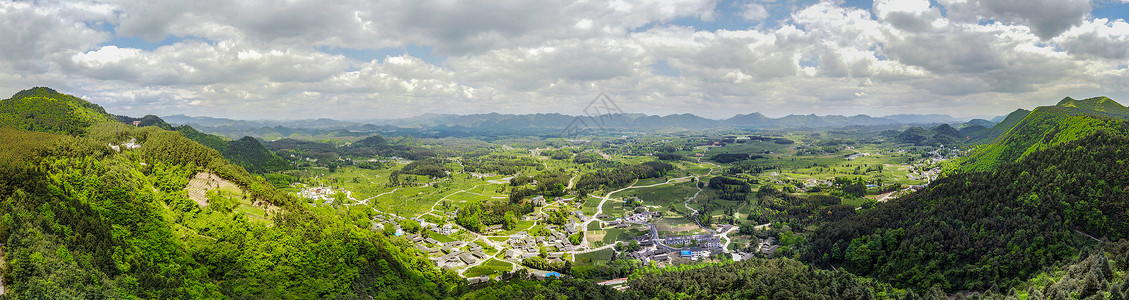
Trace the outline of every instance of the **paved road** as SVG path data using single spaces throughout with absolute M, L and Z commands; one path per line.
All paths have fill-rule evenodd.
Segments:
M 604 196 L 598 206 L 597 211 L 589 220 L 581 224 L 582 228 L 580 230 L 588 231 L 586 230 L 591 222 L 600 222 L 596 216 L 602 214 L 602 208 L 605 203 L 610 199 L 611 195 L 617 192 L 631 188 L 631 185 L 608 193 Z M 583 246 L 588 247 L 592 247 L 588 244 L 587 239 L 584 239 Z M 636 180 L 631 184 L 633 185 L 639 180 Z
M 458 270 L 458 272 L 457 272 L 460 277 L 467 278 L 464 274 L 469 269 L 477 266 L 480 265 L 486 261 L 490 260 L 502 251 L 501 249 L 496 249 L 496 252 L 490 257 L 483 259 L 479 260 L 473 264 L 471 264 L 463 268 Z
M 732 226 L 732 227 L 725 231 L 720 234 L 722 239 L 726 240 L 725 241 L 722 246 L 723 252 L 728 253 L 729 253 L 728 247 L 731 242 L 727 235 L 732 232 L 738 228 L 738 226 Z
M 440 203 L 445 200 L 449 197 L 456 194 L 465 192 L 476 188 L 480 185 L 476 185 L 471 188 L 457 191 L 447 195 L 436 201 L 432 206 L 428 212 L 424 213 L 425 214 L 431 214 L 431 212 L 435 211 L 435 207 Z

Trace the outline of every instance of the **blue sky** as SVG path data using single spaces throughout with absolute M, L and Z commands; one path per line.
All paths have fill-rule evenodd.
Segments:
M 290 1 L 284 4 L 267 1 L 77 1 L 61 2 L 0 2 L 0 40 L 10 41 L 0 46 L 0 93 L 9 94 L 34 86 L 47 86 L 91 100 L 118 114 L 186 114 L 248 119 L 336 118 L 345 119 L 403 118 L 426 113 L 580 113 L 587 100 L 603 90 L 627 111 L 659 115 L 690 113 L 717 119 L 756 111 L 772 117 L 793 114 L 866 114 L 937 113 L 958 116 L 990 116 L 1054 103 L 1065 96 L 1080 98 L 1102 95 L 1129 100 L 1129 23 L 1129 0 L 928 0 L 824 1 L 803 0 L 537 1 Z

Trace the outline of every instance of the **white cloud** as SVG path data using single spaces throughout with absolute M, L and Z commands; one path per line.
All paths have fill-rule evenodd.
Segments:
M 10 91 L 45 84 L 105 104 L 110 111 L 137 115 L 183 113 L 245 118 L 331 117 L 344 118 L 405 117 L 422 113 L 539 112 L 575 113 L 602 89 L 629 111 L 666 114 L 690 112 L 716 118 L 757 111 L 777 116 L 789 113 L 876 114 L 922 112 L 985 114 L 985 109 L 1005 112 L 1043 100 L 1094 93 L 1129 97 L 1125 59 L 1129 54 L 1129 26 L 1124 21 L 1088 18 L 1088 1 L 944 0 L 878 0 L 867 10 L 828 0 L 810 5 L 750 1 L 718 9 L 714 0 L 644 1 L 410 1 L 406 0 L 368 1 L 124 1 L 118 2 L 0 2 L 0 41 L 0 69 L 0 91 Z M 369 61 L 318 51 L 323 47 L 386 53 L 380 49 L 412 45 L 431 49 L 445 58 L 437 62 L 406 55 L 393 55 Z M 743 24 L 713 31 L 674 23 Z M 155 47 L 117 42 L 131 35 L 160 43 Z M 789 18 L 767 22 L 769 10 L 790 9 Z M 656 64 L 675 70 L 678 76 L 657 75 Z
M 974 23 L 983 20 L 993 20 L 1021 24 L 1029 26 L 1032 32 L 1044 40 L 1057 36 L 1074 26 L 1081 24 L 1091 9 L 1090 0 L 939 0 L 938 2 L 948 10 L 948 16 L 955 20 Z
M 1089 20 L 1057 37 L 1054 41 L 1069 52 L 1085 56 L 1090 56 L 1108 59 L 1124 59 L 1129 57 L 1129 23 L 1122 19 L 1110 20 L 1102 18 L 1102 19 Z
M 742 6 L 743 11 L 741 15 L 745 20 L 750 21 L 761 21 L 765 19 L 770 15 L 766 8 L 762 5 L 758 3 L 747 3 Z

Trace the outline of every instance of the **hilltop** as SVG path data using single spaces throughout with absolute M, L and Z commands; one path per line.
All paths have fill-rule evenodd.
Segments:
M 1124 240 L 1129 229 L 1129 194 L 1123 187 L 1129 183 L 1124 164 L 1129 158 L 1129 121 L 1108 112 L 1121 105 L 1107 99 L 1098 101 L 1065 101 L 1063 105 L 1039 107 L 1024 116 L 997 139 L 953 163 L 951 170 L 923 190 L 888 202 L 854 216 L 822 226 L 812 235 L 812 243 L 804 256 L 811 261 L 885 281 L 901 287 L 950 291 L 996 289 L 1004 290 L 1038 276 L 1042 270 L 1109 241 Z M 1083 282 L 1088 285 L 1113 277 L 1112 273 L 1094 275 L 1064 287 L 1068 292 Z M 1007 126 L 1024 113 L 1018 111 L 996 126 Z M 1092 296 L 1104 288 L 1098 287 L 1075 293 Z M 1048 295 L 1061 292 L 1048 289 L 1027 292 Z M 1100 103 L 1104 111 L 1089 109 Z
M 1002 122 L 991 128 L 991 132 L 1004 132 L 990 143 L 975 150 L 959 162 L 957 169 L 964 171 L 980 171 L 991 170 L 1002 164 L 1016 161 L 1030 153 L 1069 141 L 1075 140 L 1100 130 L 1106 130 L 1116 134 L 1129 134 L 1129 129 L 1123 120 L 1129 118 L 1129 114 L 1119 114 L 1125 107 L 1108 98 L 1100 97 L 1079 101 L 1066 98 L 1057 105 L 1039 107 L 1028 113 L 1021 110 L 1012 113 Z
M 1076 108 L 1117 115 L 1122 115 L 1129 116 L 1129 109 L 1117 102 L 1107 97 L 1102 96 L 1080 100 L 1076 100 L 1070 97 L 1066 97 L 1056 104 L 1055 106 Z
M 97 105 L 76 97 L 59 93 L 52 89 L 44 87 L 36 87 L 31 89 L 20 91 L 8 99 L 0 100 L 0 127 L 14 128 L 24 130 L 68 134 L 74 135 L 84 133 L 87 128 L 96 123 L 113 121 L 115 118 L 107 113 L 103 108 Z
M 157 119 L 150 119 L 155 126 L 130 127 L 89 102 L 45 88 L 24 91 L 0 104 L 0 113 L 6 118 L 0 136 L 0 208 L 3 215 L 0 238 L 3 243 L 4 287 L 10 298 L 107 298 L 130 299 L 180 298 L 189 299 L 241 298 L 441 298 L 450 296 L 459 283 L 453 275 L 433 268 L 415 269 L 430 263 L 402 240 L 393 240 L 370 230 L 370 210 L 362 206 L 354 209 L 313 208 L 226 160 L 218 151 L 160 127 Z M 214 183 L 200 182 L 201 178 L 209 178 Z

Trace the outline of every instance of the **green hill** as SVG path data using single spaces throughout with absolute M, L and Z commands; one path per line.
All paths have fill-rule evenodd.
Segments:
M 1015 287 L 1047 267 L 1055 266 L 1097 243 L 1083 233 L 1116 241 L 1129 236 L 1129 173 L 1124 172 L 1129 156 L 1129 121 L 1114 113 L 1120 105 L 1110 100 L 1064 100 L 1061 105 L 1040 107 L 1028 113 L 1018 110 L 991 130 L 1007 129 L 1002 135 L 953 164 L 947 175 L 931 183 L 927 189 L 880 205 L 859 215 L 820 227 L 812 236 L 812 243 L 804 255 L 809 260 L 920 290 L 936 287 L 949 291 Z
M 290 163 L 270 151 L 260 142 L 256 139 L 248 136 L 238 140 L 230 141 L 218 136 L 200 132 L 187 125 L 182 125 L 171 129 L 183 134 L 187 138 L 218 151 L 229 161 L 242 167 L 251 172 L 258 173 L 265 173 L 291 169 Z
M 858 215 L 822 226 L 813 233 L 809 247 L 804 255 L 810 261 L 889 282 L 897 286 L 926 290 L 936 286 L 950 292 L 962 290 L 985 290 L 995 286 L 1005 290 L 1031 278 L 1046 268 L 1055 266 L 1098 243 L 1083 233 L 1115 241 L 1129 237 L 1129 175 L 1129 138 L 1122 132 L 1090 126 L 1095 132 L 1070 134 L 1081 137 L 1029 152 L 1016 162 L 1005 162 L 989 171 L 951 174 L 932 182 L 927 189 L 879 205 Z M 1129 129 L 1125 121 L 1102 119 L 1103 127 Z M 1064 128 L 1080 129 L 1083 123 L 1076 123 Z M 1050 139 L 1065 138 L 1065 131 Z
M 1017 109 L 1017 110 L 1007 115 L 1005 119 L 999 123 L 996 124 L 986 130 L 976 132 L 968 136 L 969 141 L 975 143 L 990 143 L 1008 131 L 1025 118 L 1031 112 L 1023 109 Z
M 0 232 L 5 268 L 1 270 L 9 299 L 252 299 L 275 298 L 300 299 L 349 298 L 425 299 L 453 297 L 464 281 L 451 272 L 440 271 L 404 237 L 389 237 L 371 229 L 372 210 L 367 207 L 312 207 L 227 161 L 218 151 L 188 139 L 183 134 L 154 126 L 142 127 L 126 126 L 90 103 L 43 88 L 5 100 L 3 113 L 10 117 L 37 113 L 36 118 L 0 130 L 0 198 Z M 211 173 L 238 186 L 238 191 L 209 192 L 204 206 L 187 197 L 187 184 L 201 172 Z M 112 150 L 108 144 L 118 145 L 134 139 L 141 148 Z M 241 140 L 232 149 L 252 144 Z
M 59 133 L 75 135 L 84 133 L 87 128 L 96 123 L 114 121 L 113 117 L 106 113 L 104 109 L 99 106 L 76 97 L 59 93 L 49 88 L 43 87 L 38 87 L 21 91 L 8 99 L 0 100 L 0 127 L 32 131 Z
M 959 161 L 956 171 L 982 171 L 991 170 L 1002 164 L 1015 161 L 1035 151 L 1080 138 L 1099 130 L 1108 130 L 1114 133 L 1127 134 L 1129 130 L 1123 121 L 1128 115 L 1122 116 L 1075 106 L 1063 106 L 1058 105 L 1040 107 L 1026 115 L 992 143 L 979 147 Z M 992 129 L 992 131 L 1013 121 L 1018 111 Z M 1109 99 L 1102 102 L 1106 106 L 1113 107 L 1121 105 Z M 1064 100 L 1064 103 L 1072 104 L 1080 102 Z M 1098 103 L 1088 99 L 1086 103 Z M 1093 105 L 1082 105 L 1087 108 Z
M 1067 96 L 1059 102 L 1056 106 L 1063 107 L 1069 107 L 1082 109 L 1117 115 L 1129 116 L 1129 109 L 1113 100 L 1107 97 L 1097 97 L 1080 100 L 1076 100 Z

